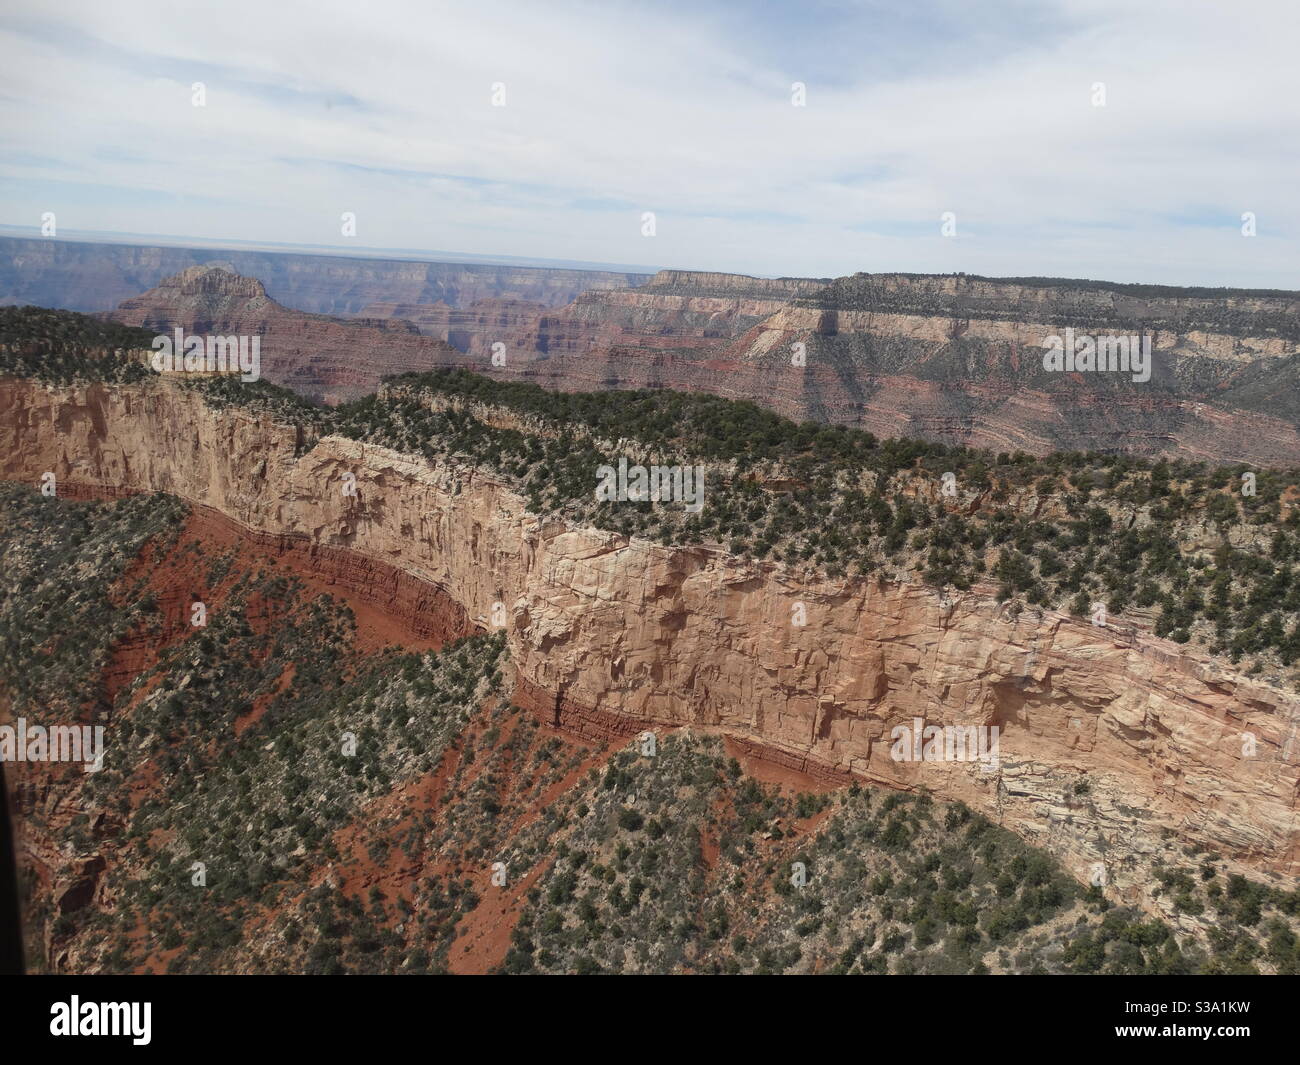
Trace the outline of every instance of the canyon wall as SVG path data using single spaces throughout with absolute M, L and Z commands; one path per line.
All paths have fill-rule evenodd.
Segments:
M 1288 292 L 1125 285 L 1066 279 L 994 279 L 952 275 L 860 274 L 835 279 L 763 278 L 667 269 L 654 274 L 443 264 L 256 252 L 217 252 L 0 238 L 0 301 L 94 308 L 122 300 L 113 316 L 127 323 L 177 324 L 200 331 L 227 323 L 264 334 L 271 379 L 324 403 L 358 398 L 388 374 L 459 365 L 493 376 L 568 391 L 650 388 L 700 391 L 761 404 L 788 418 L 858 426 L 882 437 L 907 436 L 998 451 L 1102 450 L 1157 457 L 1289 467 L 1300 455 L 1300 294 Z M 1043 340 L 1068 328 L 1088 336 L 1144 337 L 1152 349 L 1149 380 L 1121 372 L 1054 372 L 1043 367 Z M 199 306 L 176 282 L 217 254 L 272 306 L 270 313 L 233 289 L 225 308 Z
M 261 377 L 317 402 L 336 403 L 360 398 L 377 390 L 384 376 L 468 363 L 467 359 L 443 341 L 424 336 L 406 320 L 339 318 L 288 309 L 270 298 L 259 280 L 239 275 L 226 264 L 207 264 L 186 269 L 143 294 L 123 302 L 110 317 L 123 324 L 151 329 L 170 336 L 176 327 L 188 334 L 259 337 Z
M 830 282 L 663 270 L 641 287 L 587 291 L 562 308 L 508 298 L 478 299 L 467 306 L 390 300 L 365 304 L 362 316 L 343 318 L 309 314 L 276 304 L 257 280 L 211 264 L 186 270 L 123 304 L 110 316 L 122 324 L 261 336 L 266 377 L 321 402 L 349 401 L 375 389 L 384 375 L 454 366 L 563 391 L 665 388 L 753 401 L 792 419 L 854 425 L 884 437 L 907 436 L 1004 452 L 1111 451 L 1149 456 L 1288 467 L 1300 459 L 1300 345 L 1294 296 L 1225 291 L 1223 295 L 1135 295 L 1122 286 L 1062 282 L 1057 286 L 953 277 L 860 274 Z M 1142 371 L 1056 372 L 1043 367 L 1043 340 L 1068 329 L 1080 336 L 1137 338 L 1151 353 Z
M 664 270 L 637 289 L 588 292 L 566 307 L 547 310 L 485 303 L 452 325 L 408 306 L 399 312 L 478 359 L 482 372 L 571 392 L 616 388 L 670 388 L 754 401 L 792 419 L 853 425 L 884 437 L 911 436 L 998 451 L 1111 450 L 1143 455 L 1289 466 L 1300 454 L 1300 335 L 1296 333 L 1300 299 L 1295 294 L 1209 293 L 1065 281 L 1052 285 L 945 276 L 857 275 L 832 281 L 763 278 Z M 1150 347 L 1149 379 L 1119 372 L 1052 372 L 1043 367 L 1043 340 L 1071 328 L 1079 335 L 1141 337 Z M 504 344 L 504 366 L 491 366 L 487 356 L 493 343 Z
M 1152 906 L 1150 864 L 1194 842 L 1221 853 L 1231 867 L 1289 880 L 1300 871 L 1297 817 L 1299 699 L 1193 650 L 1120 626 L 1101 628 L 1053 612 L 1013 610 L 979 587 L 944 601 L 925 585 L 811 577 L 771 563 L 746 563 L 712 549 L 669 547 L 535 517 L 509 485 L 477 468 L 416 460 L 377 446 L 329 436 L 306 450 L 297 430 L 243 408 L 210 409 L 198 394 L 173 382 L 54 389 L 29 380 L 0 380 L 0 477 L 34 484 L 48 470 L 68 490 L 165 491 L 216 510 L 255 533 L 292 538 L 306 551 L 346 552 L 439 589 L 485 629 L 502 603 L 520 703 L 568 728 L 619 733 L 683 725 L 722 732 L 778 761 L 815 773 L 919 789 L 969 803 L 1059 856 L 1082 879 L 1104 868 L 1111 895 Z M 1000 763 L 902 762 L 890 758 L 891 730 L 919 718 L 932 725 L 997 725 L 1001 731 Z M 805 604 L 806 625 L 792 624 L 795 603 Z M 356 496 L 343 494 L 347 472 L 356 475 Z
M 522 299 L 552 306 L 567 304 L 583 291 L 634 286 L 646 280 L 648 274 L 610 270 L 481 263 L 439 262 L 252 250 L 118 244 L 32 238 L 0 237 L 0 304 L 25 304 L 84 311 L 103 311 L 154 286 L 168 276 L 215 259 L 231 263 L 240 274 L 259 280 L 280 303 L 298 310 L 328 314 L 354 314 L 373 301 L 388 300 L 429 305 L 441 300 L 458 307 L 483 299 Z

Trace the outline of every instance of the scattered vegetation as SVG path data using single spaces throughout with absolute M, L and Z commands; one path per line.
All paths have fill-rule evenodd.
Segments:
M 147 379 L 151 374 L 149 368 L 136 359 L 118 357 L 120 352 L 148 350 L 154 334 L 147 330 L 104 321 L 88 315 L 29 306 L 0 306 L 0 375 L 32 377 L 54 384 L 65 384 L 88 381 L 135 382 Z
M 105 768 L 23 766 L 17 789 L 24 832 L 48 842 L 41 854 L 58 856 L 53 880 L 27 879 L 29 958 L 38 969 L 58 955 L 91 972 L 446 972 L 503 922 L 510 935 L 498 951 L 500 972 L 1175 973 L 1292 973 L 1300 971 L 1300 896 L 1229 873 L 1220 856 L 1193 850 L 1152 870 L 1156 895 L 1192 932 L 1109 902 L 1101 890 L 1080 886 L 1051 858 L 961 805 L 856 786 L 832 793 L 783 793 L 748 776 L 717 738 L 688 732 L 661 735 L 652 757 L 636 742 L 612 753 L 551 731 L 503 697 L 504 642 L 499 634 L 455 641 L 436 653 L 357 652 L 351 611 L 260 561 L 181 538 L 182 504 L 158 495 L 105 503 L 68 503 L 16 486 L 0 490 L 0 649 L 4 696 L 15 714 L 44 725 L 86 714 L 107 724 Z M 178 626 L 146 586 L 160 559 L 188 561 L 210 604 L 206 627 Z M 52 894 L 109 853 L 94 895 Z M 147 642 L 157 649 L 123 677 L 117 653 Z
M 214 405 L 243 404 L 299 426 L 301 452 L 326 434 L 340 434 L 430 458 L 483 465 L 514 484 L 534 511 L 672 545 L 713 545 L 743 558 L 818 569 L 833 577 L 871 575 L 925 580 L 941 592 L 989 585 L 1020 606 L 1091 615 L 1097 603 L 1119 624 L 1140 625 L 1180 643 L 1192 643 L 1295 685 L 1300 677 L 1300 469 L 1259 469 L 1181 461 L 1150 461 L 1096 452 L 1060 452 L 1040 458 L 1021 453 L 996 453 L 907 439 L 881 440 L 866 431 L 815 423 L 795 423 L 750 403 L 669 391 L 557 394 L 532 385 L 498 382 L 458 369 L 392 378 L 379 394 L 332 410 L 314 407 L 283 389 L 219 379 L 191 381 Z M 642 464 L 705 466 L 705 507 L 691 515 L 678 503 L 596 501 L 597 468 L 622 458 Z M 86 317 L 26 308 L 39 337 L 56 330 L 46 322 Z M 75 372 L 108 371 L 123 360 L 84 358 Z M 64 331 L 93 338 L 103 324 L 87 318 Z

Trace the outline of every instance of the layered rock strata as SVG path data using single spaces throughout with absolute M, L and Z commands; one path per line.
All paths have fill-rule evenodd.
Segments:
M 1150 866 L 1173 848 L 1198 843 L 1222 854 L 1231 867 L 1288 880 L 1300 872 L 1297 817 L 1299 699 L 1198 652 L 1126 627 L 1099 627 L 1049 611 L 1016 610 L 981 588 L 944 600 L 924 585 L 809 576 L 777 564 L 744 562 L 714 549 L 664 546 L 536 517 L 506 482 L 477 468 L 415 460 L 378 446 L 328 436 L 303 454 L 297 430 L 241 408 L 210 409 L 196 392 L 169 383 L 53 389 L 25 379 L 0 381 L 0 476 L 35 485 L 47 470 L 65 487 L 169 492 L 220 512 L 252 533 L 358 558 L 358 582 L 372 564 L 432 589 L 428 601 L 407 593 L 403 608 L 419 614 L 430 602 L 459 604 L 469 625 L 487 628 L 504 612 L 519 701 L 549 719 L 591 733 L 688 726 L 719 731 L 794 767 L 837 778 L 855 777 L 969 802 L 1060 857 L 1082 878 L 1104 877 L 1115 896 L 1149 903 Z M 998 763 L 896 761 L 892 731 L 919 719 L 926 725 L 998 726 Z M 806 625 L 791 624 L 795 603 L 805 604 Z
M 453 323 L 436 323 L 409 306 L 400 311 L 479 360 L 479 371 L 570 392 L 614 388 L 669 388 L 755 401 L 789 418 L 853 425 L 886 437 L 905 435 L 999 451 L 1098 450 L 1211 461 L 1287 465 L 1300 459 L 1300 298 L 1294 294 L 1185 296 L 1169 288 L 1134 295 L 1125 288 L 1063 282 L 1056 286 L 954 277 L 860 275 L 831 282 L 664 271 L 634 290 L 589 292 L 562 309 L 545 310 L 485 304 Z M 1143 372 L 1045 370 L 1044 341 L 1069 329 L 1075 336 L 1136 338 L 1151 351 Z M 494 365 L 489 358 L 494 343 L 504 358 Z
M 334 403 L 358 398 L 375 391 L 384 376 L 463 363 L 461 355 L 444 342 L 422 336 L 406 321 L 335 318 L 289 310 L 270 298 L 258 280 L 241 276 L 219 263 L 185 269 L 142 296 L 125 301 L 111 316 L 120 323 L 154 329 L 166 336 L 179 327 L 186 335 L 259 337 L 261 378 L 289 388 L 315 401 Z

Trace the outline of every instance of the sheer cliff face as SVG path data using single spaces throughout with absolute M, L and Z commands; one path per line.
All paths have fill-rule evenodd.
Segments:
M 351 552 L 377 568 L 438 587 L 483 628 L 504 618 L 521 704 L 577 730 L 616 732 L 685 725 L 718 730 L 806 771 L 858 777 L 965 800 L 1062 857 L 1080 877 L 1094 877 L 1099 862 L 1114 889 L 1141 902 L 1152 859 L 1191 843 L 1204 844 L 1238 868 L 1293 877 L 1300 869 L 1297 803 L 1300 700 L 1188 650 L 1144 634 L 1031 611 L 1015 615 L 980 588 L 944 602 L 922 585 L 803 578 L 778 565 L 742 563 L 714 550 L 666 547 L 537 519 L 506 484 L 476 469 L 428 463 L 332 436 L 301 455 L 296 431 L 239 408 L 209 409 L 196 394 L 173 384 L 49 389 L 31 381 L 0 383 L 0 444 L 4 478 L 35 483 L 49 470 L 62 486 L 170 492 L 218 511 L 254 532 L 302 538 L 305 547 Z M 992 772 L 977 763 L 895 761 L 891 731 L 920 717 L 928 725 L 998 725 L 1001 761 Z M 346 474 L 355 475 L 356 496 L 345 495 Z
M 409 322 L 335 318 L 289 310 L 270 298 L 259 280 L 241 276 L 222 265 L 211 264 L 185 270 L 138 297 L 124 301 L 110 317 L 124 324 L 152 328 L 168 334 L 178 326 L 188 334 L 260 336 L 262 378 L 293 389 L 312 400 L 333 403 L 354 399 L 376 390 L 383 376 L 458 364 L 462 356 L 444 342 L 422 336 Z
M 564 308 L 554 309 L 523 301 L 483 300 L 462 309 L 441 305 L 379 303 L 366 307 L 361 314 L 382 319 L 402 318 L 414 324 L 421 332 L 447 341 L 459 349 L 480 357 L 487 366 L 495 342 L 505 345 L 505 375 L 515 372 L 516 363 L 527 376 L 547 376 L 547 359 L 575 355 L 584 359 L 562 361 L 553 370 L 560 387 L 580 387 L 585 380 L 600 380 L 600 374 L 626 356 L 625 348 L 635 348 L 638 364 L 654 353 L 680 351 L 719 352 L 747 330 L 784 308 L 789 298 L 816 290 L 820 283 L 765 281 L 733 275 L 693 274 L 663 270 L 652 285 L 634 289 L 585 292 Z M 670 378 L 667 387 L 687 387 L 688 376 Z M 677 370 L 683 376 L 690 370 L 684 361 Z

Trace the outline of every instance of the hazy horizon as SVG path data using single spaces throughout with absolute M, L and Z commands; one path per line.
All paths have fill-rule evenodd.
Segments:
M 1292 41 L 1300 16 L 1281 0 L 1248 0 L 1231 8 L 1112 0 L 1007 1 L 971 8 L 942 0 L 910 5 L 825 3 L 765 5 L 762 18 L 742 4 L 667 4 L 651 12 L 619 4 L 499 5 L 476 11 L 438 5 L 373 4 L 361 23 L 344 7 L 231 3 L 217 13 L 140 0 L 110 10 L 78 0 L 0 14 L 0 199 L 2 224 L 35 227 L 51 212 L 60 231 L 176 235 L 175 239 L 328 248 L 330 254 L 428 254 L 668 267 L 776 276 L 830 277 L 862 271 L 1062 277 L 1178 285 L 1297 289 L 1292 240 L 1300 225 L 1292 188 L 1298 142 Z

